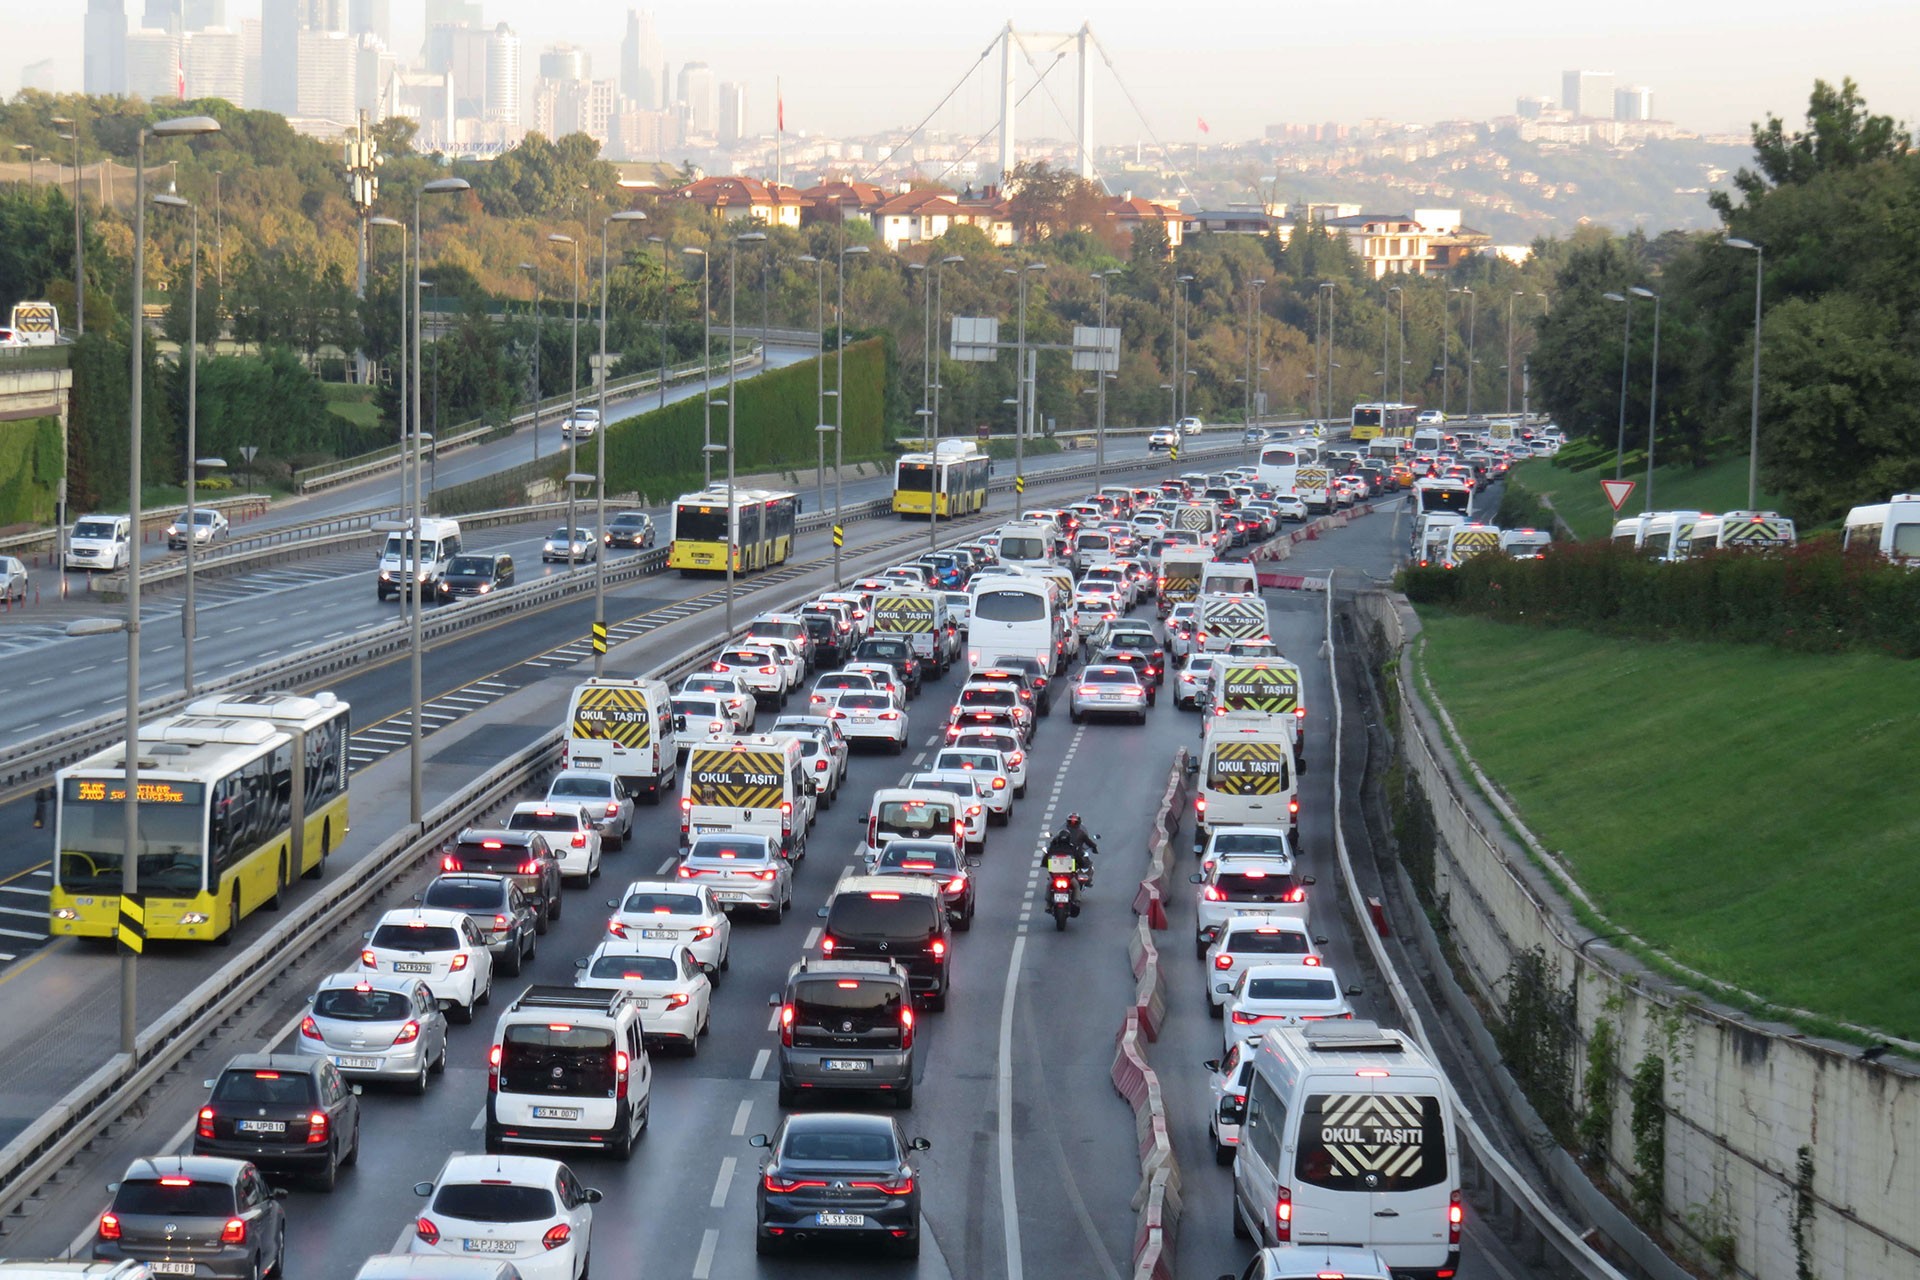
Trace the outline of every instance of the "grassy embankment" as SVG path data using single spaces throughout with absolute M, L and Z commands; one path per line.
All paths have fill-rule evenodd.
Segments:
M 1920 1038 L 1920 987 L 1908 962 L 1920 909 L 1920 810 L 1911 802 L 1920 756 L 1920 665 L 1871 655 L 1807 656 L 1754 646 L 1624 641 L 1578 631 L 1524 628 L 1423 609 L 1426 671 L 1472 753 L 1544 844 L 1563 858 L 1606 916 L 1681 963 L 1779 1003 L 1908 1038 Z
M 1582 540 L 1608 536 L 1615 518 L 1599 483 L 1614 476 L 1613 452 L 1590 451 L 1568 456 L 1578 461 L 1575 467 L 1556 466 L 1557 460 L 1538 459 L 1520 464 L 1509 473 L 1508 486 L 1516 502 L 1522 500 L 1522 492 L 1547 499 L 1553 510 Z M 1720 512 L 1746 507 L 1748 463 L 1745 454 L 1716 460 L 1699 469 L 1688 464 L 1655 467 L 1653 494 L 1657 509 Z M 1636 488 L 1621 509 L 1625 516 L 1641 512 L 1647 483 L 1643 456 L 1629 457 L 1624 477 L 1636 481 Z M 1760 510 L 1778 510 L 1778 501 L 1763 491 L 1759 498 Z

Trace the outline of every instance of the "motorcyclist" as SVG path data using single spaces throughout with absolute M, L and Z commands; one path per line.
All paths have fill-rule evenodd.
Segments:
M 1083 883 L 1090 884 L 1092 876 L 1092 857 L 1099 852 L 1097 844 L 1092 835 L 1085 829 L 1079 814 L 1075 812 L 1069 815 L 1063 828 L 1052 837 L 1047 848 L 1047 855 L 1070 852 L 1075 856 L 1078 870 L 1077 877 Z

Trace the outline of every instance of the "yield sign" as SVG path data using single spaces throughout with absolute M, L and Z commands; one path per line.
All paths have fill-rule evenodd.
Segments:
M 1631 480 L 1616 479 L 1600 481 L 1603 492 L 1613 511 L 1617 515 L 1622 506 L 1633 490 L 1636 482 Z

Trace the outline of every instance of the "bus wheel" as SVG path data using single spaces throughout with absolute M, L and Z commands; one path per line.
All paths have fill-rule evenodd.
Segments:
M 276 879 L 274 893 L 262 904 L 265 910 L 278 911 L 281 905 L 281 895 L 290 882 L 287 851 L 283 850 L 279 856 L 276 866 Z

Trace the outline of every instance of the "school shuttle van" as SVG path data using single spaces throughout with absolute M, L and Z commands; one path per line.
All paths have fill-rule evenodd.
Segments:
M 804 753 L 797 739 L 788 735 L 745 735 L 728 742 L 692 746 L 682 780 L 680 839 L 683 847 L 690 844 L 693 836 L 712 833 L 756 833 L 776 838 L 783 853 L 794 863 L 804 856 L 805 793 L 815 786 L 806 772 Z
M 1239 716 L 1210 716 L 1206 725 L 1195 784 L 1195 852 L 1204 849 L 1213 827 L 1236 825 L 1282 827 L 1297 837 L 1298 811 L 1296 768 L 1293 746 L 1296 731 L 1289 716 L 1275 716 L 1258 723 Z
M 1258 1043 L 1248 1084 L 1234 1169 L 1234 1227 L 1236 1236 L 1251 1236 L 1261 1247 L 1292 1244 L 1311 1248 L 1341 1245 L 1372 1248 L 1389 1264 L 1395 1279 L 1449 1280 L 1457 1274 L 1464 1215 L 1452 1093 L 1442 1072 L 1407 1034 L 1358 1019 L 1318 1021 L 1269 1031 Z
M 1900 564 L 1920 564 L 1920 494 L 1896 494 L 1886 503 L 1863 505 L 1852 508 L 1845 519 L 1842 549 L 1851 554 L 1878 555 Z
M 1747 511 L 1742 510 L 1702 518 L 1694 525 L 1686 542 L 1686 555 L 1695 556 L 1717 550 L 1758 551 L 1777 551 L 1796 546 L 1797 536 L 1794 521 L 1773 512 Z
M 568 739 L 565 748 L 564 767 L 618 775 L 631 794 L 645 797 L 650 804 L 658 804 L 665 789 L 676 786 L 679 744 L 676 719 L 666 685 L 659 680 L 593 678 L 574 688 L 567 711 Z

